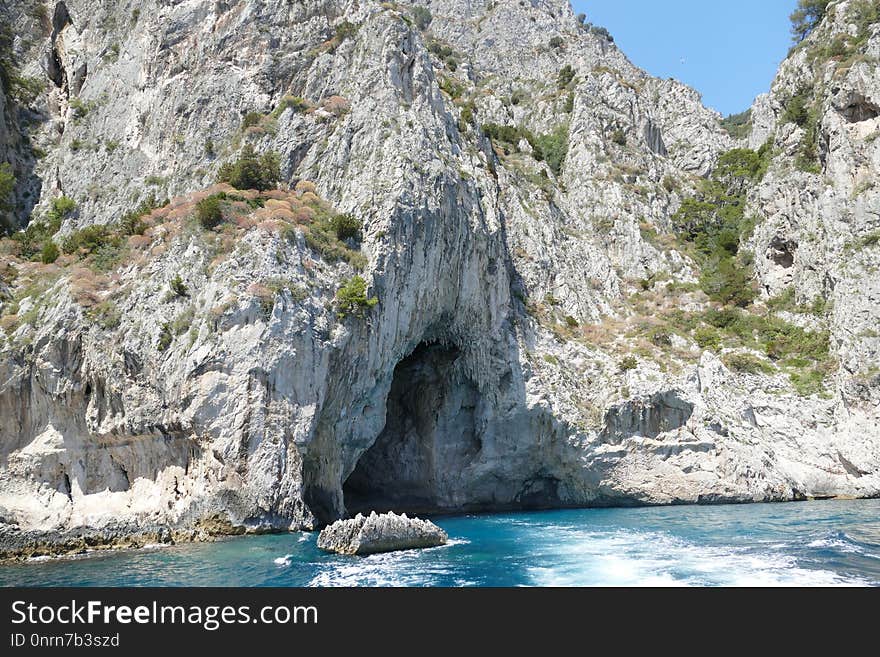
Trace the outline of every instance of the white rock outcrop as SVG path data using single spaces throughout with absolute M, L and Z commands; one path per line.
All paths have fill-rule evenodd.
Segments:
M 373 511 L 368 517 L 360 514 L 351 519 L 338 521 L 321 530 L 317 543 L 320 549 L 346 555 L 366 555 L 386 552 L 436 547 L 447 543 L 448 537 L 444 531 L 432 522 L 416 518 L 408 518 L 405 514 L 397 515 L 392 512 L 378 515 Z

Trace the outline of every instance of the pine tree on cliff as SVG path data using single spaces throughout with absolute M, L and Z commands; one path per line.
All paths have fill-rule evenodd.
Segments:
M 793 40 L 796 44 L 802 42 L 819 24 L 825 16 L 830 0 L 799 0 L 797 9 L 790 16 L 792 27 L 791 29 Z

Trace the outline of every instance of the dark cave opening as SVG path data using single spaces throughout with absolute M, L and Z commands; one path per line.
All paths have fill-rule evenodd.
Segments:
M 461 353 L 457 348 L 434 343 L 424 343 L 396 366 L 387 402 L 386 425 L 373 445 L 362 456 L 343 486 L 344 503 L 349 514 L 389 511 L 417 513 L 455 508 L 463 472 L 479 453 L 482 446 L 476 427 L 479 392 L 474 384 L 458 373 L 456 365 Z
M 874 119 L 880 116 L 880 108 L 876 105 L 860 95 L 854 94 L 849 104 L 839 111 L 849 123 L 856 123 Z
M 785 269 L 790 269 L 794 264 L 796 252 L 798 248 L 798 244 L 790 240 L 777 236 L 771 242 L 768 248 L 768 258 L 777 265 Z
M 72 23 L 70 15 L 65 3 L 61 2 L 56 5 L 53 15 L 52 23 L 51 48 L 46 58 L 47 72 L 48 76 L 59 89 L 64 89 L 69 99 L 68 81 L 68 77 L 57 48 L 56 42 L 59 34 L 66 26 Z

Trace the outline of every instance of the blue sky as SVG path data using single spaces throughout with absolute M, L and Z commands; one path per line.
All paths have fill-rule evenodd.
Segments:
M 703 94 L 704 103 L 726 115 L 747 109 L 756 95 L 767 91 L 779 65 L 786 55 L 790 42 L 788 17 L 796 5 L 796 0 L 736 0 L 721 2 L 714 0 L 572 0 L 575 13 L 587 13 L 587 21 L 607 28 L 623 51 L 633 63 L 658 77 L 673 77 L 693 87 Z

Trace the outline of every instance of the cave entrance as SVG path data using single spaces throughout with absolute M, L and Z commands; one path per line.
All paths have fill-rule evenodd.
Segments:
M 460 373 L 456 365 L 461 354 L 457 348 L 438 344 L 424 343 L 396 366 L 387 402 L 386 424 L 373 446 L 364 453 L 342 487 L 347 513 L 394 511 L 420 513 L 460 507 L 463 473 L 483 447 L 475 429 L 480 396 L 476 386 Z
M 849 104 L 840 111 L 844 118 L 850 123 L 857 123 L 874 119 L 880 116 L 880 107 L 871 102 L 863 96 L 858 94 L 854 94 Z
M 771 242 L 768 248 L 768 258 L 778 266 L 788 270 L 794 266 L 795 259 L 795 255 L 798 249 L 798 243 L 776 236 Z

